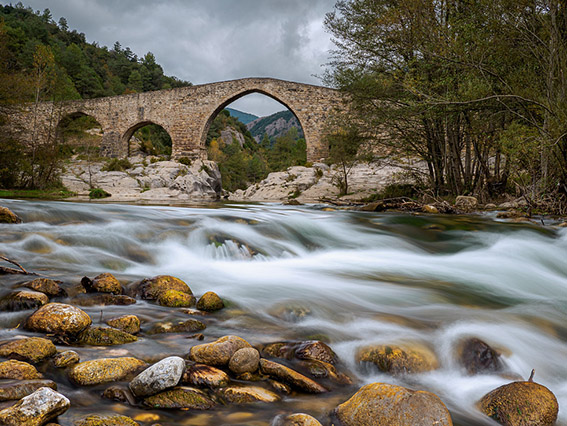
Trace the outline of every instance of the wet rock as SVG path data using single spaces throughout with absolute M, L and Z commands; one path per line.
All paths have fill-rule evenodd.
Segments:
M 252 373 L 258 370 L 260 357 L 258 351 L 254 348 L 242 348 L 235 352 L 233 356 L 230 358 L 228 366 L 230 370 L 236 374 L 240 374 L 248 372 Z
M 125 344 L 137 341 L 137 337 L 133 335 L 111 327 L 101 327 L 98 326 L 94 327 L 90 327 L 80 333 L 77 337 L 78 343 L 86 345 L 99 346 L 108 346 Z
M 251 345 L 243 339 L 237 336 L 229 335 L 220 338 L 214 342 L 194 346 L 190 349 L 189 358 L 196 362 L 214 366 L 226 366 L 235 352 L 242 348 L 251 347 Z
M 195 364 L 187 367 L 181 379 L 182 383 L 192 384 L 193 385 L 202 387 L 217 388 L 227 386 L 230 380 L 228 375 L 223 371 L 214 367 L 203 364 Z
M 49 299 L 45 294 L 40 292 L 27 290 L 23 290 L 10 293 L 0 300 L 0 311 L 18 311 L 30 309 L 35 309 L 48 303 Z
M 425 372 L 433 370 L 438 367 L 438 362 L 436 357 L 432 351 L 422 345 L 415 345 L 404 347 L 389 345 L 378 345 L 365 347 L 359 350 L 356 357 L 358 362 L 366 362 L 374 364 L 382 371 L 393 375 L 412 374 Z
M 294 347 L 294 353 L 296 358 L 304 360 L 313 360 L 322 361 L 331 364 L 335 364 L 337 361 L 337 357 L 333 350 L 326 344 L 320 341 L 316 340 L 308 341 L 301 342 Z
M 38 278 L 23 284 L 22 286 L 45 294 L 49 297 L 65 296 L 66 294 L 65 290 L 61 288 L 57 282 L 53 280 L 45 278 Z
M 122 294 L 123 290 L 121 285 L 119 281 L 110 273 L 102 273 L 97 276 L 90 282 L 90 286 L 94 291 L 104 293 L 109 293 L 117 295 Z
M 0 363 L 0 379 L 28 380 L 39 379 L 42 377 L 35 367 L 29 363 L 16 360 L 9 360 Z
M 80 357 L 78 353 L 74 351 L 70 350 L 66 351 L 56 354 L 53 358 L 53 363 L 55 367 L 60 368 L 64 368 L 76 364 L 80 362 Z
M 482 397 L 479 403 L 481 411 L 499 423 L 506 426 L 550 426 L 554 425 L 558 415 L 558 403 L 554 394 L 546 387 L 532 381 L 533 371 L 529 381 L 512 382 L 495 389 Z
M 292 359 L 294 355 L 294 351 L 293 344 L 286 342 L 277 342 L 266 345 L 262 350 L 262 354 L 269 357 L 287 359 Z
M 331 364 L 322 361 L 314 360 L 308 360 L 300 362 L 300 366 L 307 370 L 312 377 L 319 378 L 328 378 L 340 384 L 344 385 L 348 385 L 352 384 L 352 379 L 346 375 L 337 371 L 337 369 Z
M 49 303 L 39 309 L 27 319 L 25 326 L 28 330 L 46 333 L 73 335 L 78 333 L 91 325 L 92 321 L 88 314 L 80 309 L 67 304 L 57 303 Z
M 295 413 L 290 415 L 284 416 L 284 415 L 276 417 L 270 426 L 322 426 L 320 422 L 312 416 L 302 413 Z
M 0 411 L 0 424 L 4 426 L 39 426 L 43 425 L 52 419 L 65 412 L 70 406 L 70 401 L 63 395 L 47 387 L 44 387 L 23 398 L 13 406 Z
M 460 209 L 462 210 L 469 211 L 475 209 L 478 205 L 478 199 L 472 196 L 457 196 L 455 202 L 455 206 Z
M 241 404 L 255 402 L 274 402 L 280 400 L 280 397 L 276 394 L 266 389 L 255 386 L 231 386 L 222 389 L 219 393 L 223 399 L 230 403 L 237 404 Z
M 168 275 L 162 275 L 151 278 L 142 280 L 135 291 L 144 299 L 154 300 L 158 298 L 159 294 L 167 290 L 176 290 L 193 296 L 193 294 L 190 288 L 186 283 L 179 279 Z
M 129 389 L 121 386 L 111 386 L 104 390 L 101 396 L 106 399 L 129 404 L 135 407 L 136 403 L 135 398 Z
M 138 397 L 153 395 L 169 388 L 176 386 L 179 382 L 185 370 L 185 362 L 181 357 L 173 356 L 161 360 L 143 371 L 130 382 L 129 387 L 133 394 Z
M 50 380 L 11 380 L 9 381 L 4 381 L 0 383 L 0 401 L 14 400 L 18 400 L 33 393 L 34 392 L 43 387 L 48 387 L 57 391 L 57 387 L 56 383 Z
M 69 372 L 69 376 L 76 384 L 84 386 L 106 383 L 124 380 L 128 376 L 137 372 L 148 365 L 145 362 L 132 357 L 120 357 L 118 358 L 106 358 L 98 359 L 82 362 L 74 366 Z
M 80 420 L 74 422 L 74 426 L 140 426 L 138 423 L 129 417 L 124 416 L 120 415 L 104 416 L 94 415 L 90 415 Z
M 452 426 L 452 421 L 449 412 L 441 400 L 433 393 L 422 391 L 415 391 L 402 387 L 384 383 L 373 383 L 363 387 L 352 397 L 344 403 L 338 406 L 334 413 L 340 422 L 341 426 L 372 426 L 376 425 L 409 426 L 429 426 L 433 425 L 444 426 Z
M 124 306 L 131 305 L 136 303 L 136 299 L 126 295 L 116 295 L 108 293 L 91 293 L 87 294 L 82 294 L 78 295 L 72 299 L 71 303 L 75 305 L 83 306 L 90 307 L 88 306 L 105 305 L 115 305 Z
M 181 291 L 173 290 L 167 290 L 162 292 L 158 296 L 158 303 L 163 306 L 172 307 L 190 307 L 194 305 L 196 300 L 194 296 Z
M 286 384 L 280 382 L 276 380 L 270 379 L 269 378 L 268 382 L 272 388 L 276 391 L 284 394 L 287 395 L 291 394 L 292 390 L 290 386 Z
M 37 337 L 31 337 L 11 341 L 1 345 L 0 348 L 0 356 L 8 358 L 12 358 L 33 363 L 37 363 L 56 354 L 57 350 L 54 344 L 50 340 Z
M 140 322 L 139 318 L 135 315 L 124 315 L 112 318 L 106 321 L 106 324 L 112 327 L 127 333 L 132 334 L 136 334 L 140 332 Z
M 296 304 L 294 303 L 292 304 L 279 305 L 273 308 L 269 311 L 270 315 L 283 320 L 291 322 L 297 322 L 303 319 L 312 314 L 310 307 L 300 304 Z
M 423 212 L 433 214 L 438 214 L 439 212 L 439 211 L 435 206 L 431 205 L 424 205 L 422 208 Z
M 0 207 L 0 223 L 4 223 L 15 224 L 21 223 L 22 221 L 18 216 L 9 209 L 5 207 Z
M 203 330 L 206 328 L 206 325 L 200 321 L 192 319 L 188 319 L 190 320 L 180 321 L 176 323 L 168 322 L 161 322 L 153 325 L 148 332 L 148 334 L 173 333 L 178 333 L 193 332 Z
M 310 393 L 323 393 L 328 390 L 311 379 L 299 373 L 292 369 L 280 364 L 261 358 L 260 363 L 261 372 L 289 384 L 294 387 Z
M 196 308 L 203 311 L 209 312 L 213 312 L 224 308 L 224 303 L 220 297 L 216 293 L 209 291 L 202 295 L 197 303 Z
M 466 368 L 467 372 L 472 375 L 476 374 L 500 371 L 502 366 L 499 353 L 496 351 L 483 341 L 477 338 L 469 338 L 460 344 L 458 350 L 458 358 L 461 365 Z
M 180 386 L 169 390 L 164 391 L 156 395 L 145 398 L 143 402 L 146 406 L 154 408 L 206 410 L 213 408 L 216 404 L 209 396 L 202 391 L 196 388 Z

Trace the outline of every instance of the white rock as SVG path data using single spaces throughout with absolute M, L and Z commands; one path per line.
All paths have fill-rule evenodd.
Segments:
M 181 378 L 185 369 L 185 362 L 181 357 L 173 356 L 164 359 L 151 366 L 138 375 L 130 382 L 129 387 L 133 394 L 139 397 L 153 395 L 163 390 L 177 385 Z
M 43 425 L 52 419 L 65 412 L 70 406 L 70 401 L 63 395 L 47 387 L 44 387 L 23 398 L 13 406 L 0 411 L 0 424 L 4 426 L 20 426 L 25 424 L 27 426 L 38 426 Z

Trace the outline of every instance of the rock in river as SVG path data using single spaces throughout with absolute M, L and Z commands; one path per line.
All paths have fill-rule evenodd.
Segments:
M 193 346 L 190 350 L 189 356 L 193 361 L 214 366 L 226 366 L 236 351 L 243 348 L 251 347 L 251 345 L 243 339 L 237 336 L 229 335 L 220 338 L 214 342 Z
M 31 337 L 10 341 L 0 346 L 0 356 L 5 357 L 14 358 L 33 363 L 37 363 L 56 354 L 57 350 L 54 344 L 50 340 L 37 337 Z
M 484 373 L 495 372 L 501 370 L 502 366 L 499 353 L 497 352 L 485 342 L 477 338 L 469 338 L 459 344 L 458 353 L 459 362 L 467 371 L 471 375 Z
M 216 293 L 209 291 L 202 295 L 197 303 L 196 308 L 203 311 L 212 312 L 219 310 L 224 308 L 224 303 L 220 297 Z
M 159 293 L 158 298 L 158 303 L 163 306 L 172 307 L 192 307 L 195 303 L 195 297 L 185 292 L 170 289 Z
M 281 415 L 275 418 L 270 426 L 322 426 L 318 420 L 311 416 L 303 413 L 295 413 L 288 416 Z
M 121 357 L 119 358 L 105 358 L 92 360 L 83 362 L 76 365 L 69 371 L 69 376 L 73 381 L 79 385 L 86 386 L 118 381 L 124 380 L 129 375 L 135 373 L 148 365 L 145 362 L 132 357 Z
M 51 380 L 9 380 L 0 382 L 0 401 L 17 400 L 29 395 L 43 387 L 48 387 L 54 390 L 57 390 L 57 384 Z
M 128 417 L 120 415 L 104 416 L 94 415 L 90 415 L 86 417 L 75 422 L 73 426 L 139 426 L 139 423 Z
M 5 311 L 18 311 L 30 309 L 35 309 L 48 303 L 49 301 L 48 296 L 40 292 L 28 290 L 23 290 L 10 293 L 0 300 L 0 310 Z
M 18 216 L 9 209 L 5 207 L 0 206 L 0 223 L 10 223 L 14 224 L 21 223 L 22 221 Z
M 433 370 L 438 367 L 438 362 L 434 353 L 426 347 L 418 344 L 406 345 L 408 346 L 382 345 L 369 346 L 360 349 L 357 354 L 357 361 L 371 363 L 375 365 L 382 371 L 393 375 L 412 374 L 425 372 Z
M 23 398 L 13 406 L 0 411 L 0 424 L 4 426 L 40 426 L 45 424 L 50 420 L 65 412 L 70 406 L 70 402 L 66 397 L 50 388 L 44 387 Z
M 279 401 L 280 397 L 275 393 L 263 388 L 256 386 L 231 386 L 222 389 L 219 393 L 227 402 L 235 404 L 241 404 L 255 402 L 272 402 Z
M 203 386 L 211 388 L 218 388 L 227 386 L 230 380 L 228 375 L 223 371 L 217 368 L 203 364 L 195 364 L 187 367 L 182 377 L 182 383 L 191 384 L 197 386 Z
M 148 397 L 144 400 L 144 405 L 154 408 L 179 409 L 208 410 L 212 408 L 216 405 L 213 400 L 202 391 L 198 389 L 189 387 L 180 387 L 182 386 L 167 390 L 155 395 Z
M 80 362 L 80 357 L 78 353 L 71 350 L 70 350 L 59 353 L 53 357 L 53 363 L 55 367 L 60 368 L 64 368 L 76 364 Z
M 74 335 L 91 325 L 92 321 L 88 314 L 80 309 L 67 304 L 57 303 L 49 303 L 39 309 L 27 319 L 25 326 L 29 330 L 47 333 Z
M 114 275 L 110 273 L 101 273 L 89 282 L 90 288 L 94 291 L 104 293 L 111 293 L 117 295 L 122 294 L 123 290 L 121 285 Z M 86 283 L 85 277 L 83 279 Z M 89 290 L 87 287 L 87 291 Z
M 254 348 L 242 348 L 235 352 L 233 356 L 230 358 L 228 366 L 230 370 L 236 374 L 251 373 L 256 372 L 259 366 L 259 362 L 260 358 L 258 350 Z
M 178 278 L 166 275 L 161 275 L 155 277 L 142 280 L 136 289 L 136 293 L 140 295 L 144 299 L 156 300 L 162 292 L 169 290 L 174 290 L 185 293 L 192 296 L 193 294 L 189 286 L 184 282 Z
M 59 285 L 56 281 L 46 278 L 38 278 L 31 281 L 24 283 L 22 286 L 45 294 L 49 297 L 65 296 L 66 292 Z
M 422 391 L 415 391 L 402 387 L 384 383 L 373 383 L 363 387 L 352 397 L 344 403 L 338 406 L 334 413 L 340 422 L 341 426 L 373 426 L 377 425 L 386 426 L 452 426 L 452 420 L 446 407 L 440 399 L 433 393 Z
M 135 315 L 124 315 L 112 318 L 106 321 L 106 324 L 112 327 L 130 334 L 136 334 L 140 332 L 140 319 Z
M 16 360 L 9 360 L 0 363 L 0 379 L 30 380 L 36 379 L 40 379 L 42 377 L 35 367 L 29 363 Z
M 161 360 L 143 371 L 130 382 L 129 387 L 133 394 L 138 397 L 153 395 L 168 388 L 176 386 L 179 382 L 185 370 L 185 361 L 181 358 L 176 356 L 172 356 Z
M 261 372 L 289 384 L 294 387 L 310 393 L 323 393 L 328 391 L 328 390 L 311 379 L 297 372 L 296 371 L 281 364 L 264 359 L 260 359 Z
M 125 344 L 137 341 L 137 337 L 123 331 L 109 327 L 100 327 L 90 327 L 81 332 L 77 337 L 78 342 L 81 344 L 96 346 L 108 346 Z

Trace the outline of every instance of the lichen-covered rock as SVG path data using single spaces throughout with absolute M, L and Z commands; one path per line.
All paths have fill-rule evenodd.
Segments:
M 272 402 L 279 401 L 280 397 L 275 393 L 263 388 L 255 386 L 230 386 L 220 390 L 219 393 L 225 401 L 235 404 L 241 404 L 255 402 Z
M 438 362 L 434 353 L 424 346 L 416 344 L 410 346 L 380 345 L 365 347 L 359 350 L 356 357 L 358 362 L 366 362 L 374 364 L 382 371 L 394 375 L 421 373 L 433 370 L 438 367 Z
M 329 378 L 334 381 L 338 383 L 343 385 L 347 385 L 352 384 L 352 379 L 343 373 L 339 372 L 333 365 L 322 361 L 314 360 L 305 360 L 307 361 L 302 361 L 298 364 L 310 373 L 311 377 L 320 378 Z
M 35 380 L 14 380 L 2 381 L 0 384 L 0 401 L 17 400 L 29 395 L 43 387 L 48 387 L 54 390 L 57 390 L 57 384 L 51 380 L 43 380 L 37 379 Z
M 278 363 L 261 358 L 260 363 L 261 372 L 291 385 L 291 386 L 310 393 L 323 393 L 328 391 L 328 390 L 311 379 L 301 374 L 290 368 Z
M 39 379 L 42 377 L 35 367 L 29 363 L 16 360 L 9 360 L 0 363 L 0 379 L 28 380 Z
M 48 303 L 49 299 L 45 294 L 40 292 L 27 290 L 23 290 L 10 293 L 0 300 L 0 310 L 5 311 L 18 311 L 30 309 L 35 309 Z
M 60 368 L 64 368 L 76 364 L 80 362 L 80 357 L 78 353 L 74 351 L 70 350 L 66 351 L 56 354 L 53 358 L 53 363 L 55 367 Z
M 14 358 L 32 363 L 37 363 L 56 354 L 57 350 L 54 344 L 50 340 L 37 337 L 31 337 L 10 341 L 0 346 L 0 356 L 8 358 Z
M 106 358 L 98 359 L 82 362 L 74 366 L 69 372 L 69 376 L 76 384 L 84 386 L 106 383 L 124 380 L 130 375 L 135 373 L 148 365 L 145 362 L 132 357 L 122 357 L 118 358 Z
M 160 305 L 168 307 L 192 307 L 195 303 L 195 296 L 179 291 L 170 289 L 159 293 L 157 300 Z
M 452 426 L 452 421 L 448 410 L 441 400 L 433 393 L 422 391 L 415 391 L 402 387 L 384 383 L 373 383 L 363 387 L 350 399 L 337 407 L 334 413 L 340 422 L 341 426 L 372 426 L 376 425 L 387 426 Z
M 173 333 L 178 333 L 193 332 L 203 330 L 206 328 L 206 325 L 200 321 L 192 319 L 188 319 L 190 320 L 180 321 L 176 323 L 170 322 L 171 321 L 157 323 L 151 326 L 149 330 L 148 329 L 148 334 Z
M 27 319 L 25 327 L 32 331 L 65 335 L 75 335 L 91 325 L 92 321 L 88 314 L 78 308 L 67 304 L 57 303 L 50 303 L 40 308 Z
M 155 277 L 142 280 L 136 289 L 136 293 L 140 295 L 144 299 L 154 300 L 158 298 L 160 293 L 169 290 L 176 290 L 193 296 L 193 294 L 189 286 L 184 282 L 178 278 L 166 275 L 161 275 Z
M 115 305 L 124 306 L 131 305 L 136 303 L 136 299 L 126 295 L 121 294 L 117 295 L 109 293 L 91 293 L 87 294 L 79 294 L 74 297 L 70 302 L 74 305 L 83 306 L 87 307 L 90 306 L 105 305 L 103 306 L 111 305 Z
M 128 417 L 120 415 L 105 416 L 93 415 L 89 415 L 89 416 L 74 422 L 74 426 L 139 426 L 139 423 Z
M 9 209 L 5 207 L 0 206 L 0 223 L 4 223 L 17 224 L 22 222 L 22 220 L 14 213 Z
M 495 389 L 482 397 L 479 404 L 482 411 L 488 416 L 505 426 L 550 426 L 554 425 L 558 415 L 558 403 L 556 397 L 548 388 L 530 380 L 510 383 Z
M 133 335 L 117 329 L 109 327 L 101 327 L 97 326 L 95 327 L 90 327 L 81 332 L 77 337 L 78 343 L 86 345 L 99 346 L 108 346 L 125 344 L 137 341 L 137 337 Z
M 229 335 L 220 338 L 214 342 L 193 346 L 190 350 L 189 357 L 196 362 L 214 366 L 226 366 L 235 352 L 242 348 L 251 347 L 251 345 L 243 339 L 237 336 Z
M 4 426 L 42 426 L 50 420 L 65 412 L 70 406 L 70 402 L 66 397 L 50 388 L 44 387 L 23 398 L 13 406 L 0 411 L 0 424 Z
M 228 375 L 223 371 L 217 368 L 203 364 L 195 364 L 187 367 L 181 379 L 182 383 L 190 384 L 201 387 L 218 388 L 227 386 L 230 380 Z
M 123 315 L 118 317 L 112 318 L 106 321 L 106 324 L 112 327 L 127 333 L 132 334 L 136 334 L 140 332 L 140 322 L 139 318 L 135 315 Z
M 294 346 L 294 353 L 296 358 L 304 360 L 313 360 L 322 361 L 331 364 L 335 364 L 337 361 L 337 357 L 333 350 L 326 344 L 320 341 L 316 340 L 312 340 L 310 341 L 306 341 L 300 342 Z
M 500 355 L 491 347 L 483 341 L 477 338 L 469 338 L 460 344 L 458 348 L 458 358 L 459 362 L 467 371 L 470 375 L 500 371 L 502 368 L 502 364 L 500 360 Z
M 242 348 L 235 352 L 233 356 L 230 358 L 228 366 L 230 370 L 236 374 L 240 374 L 248 372 L 252 373 L 258 370 L 260 357 L 258 351 L 254 348 Z
M 57 282 L 53 280 L 46 278 L 38 278 L 31 281 L 22 284 L 22 286 L 45 294 L 49 297 L 65 296 L 66 294 L 65 290 L 61 288 Z
M 93 290 L 97 292 L 106 293 L 111 293 L 117 295 L 122 293 L 123 291 L 122 287 L 119 281 L 110 273 L 102 273 L 92 279 L 91 284 Z
M 161 360 L 146 369 L 137 376 L 130 382 L 129 387 L 133 394 L 138 397 L 142 397 L 156 394 L 166 389 L 176 386 L 179 382 L 185 370 L 185 361 L 181 358 L 176 356 L 172 356 Z
M 469 211 L 477 207 L 478 205 L 478 199 L 472 196 L 464 196 L 460 195 L 462 196 L 457 196 L 455 202 L 455 206 L 463 210 Z
M 202 391 L 196 388 L 180 386 L 172 389 L 167 390 L 152 396 L 145 398 L 143 402 L 146 406 L 154 408 L 171 409 L 182 409 L 205 410 L 213 408 L 216 404 L 209 396 Z
M 224 303 L 220 297 L 216 293 L 209 291 L 202 295 L 197 303 L 196 308 L 203 311 L 209 312 L 213 312 L 224 308 Z
M 270 426 L 322 426 L 320 422 L 312 416 L 302 413 L 295 413 L 288 416 L 282 415 L 275 418 Z

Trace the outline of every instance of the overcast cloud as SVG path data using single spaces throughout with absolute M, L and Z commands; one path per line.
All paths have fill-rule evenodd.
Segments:
M 166 74 L 199 84 L 249 77 L 270 77 L 305 83 L 321 84 L 316 75 L 322 75 L 332 44 L 323 26 L 324 15 L 333 9 L 336 0 L 22 0 L 23 4 L 42 11 L 49 8 L 56 23 L 63 15 L 67 20 L 70 28 L 85 33 L 88 41 L 111 48 L 117 40 L 123 48 L 128 47 L 140 57 L 151 50 Z M 260 95 L 250 95 L 231 106 L 258 115 L 266 115 L 284 108 L 278 104 Z

